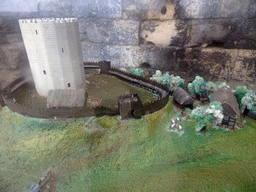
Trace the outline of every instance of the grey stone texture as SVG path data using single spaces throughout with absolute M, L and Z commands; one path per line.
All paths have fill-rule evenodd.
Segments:
M 74 17 L 101 18 L 121 18 L 121 0 L 71 0 L 73 1 L 67 0 L 57 0 L 47 1 L 41 0 L 38 4 L 38 8 L 41 15 L 47 17 L 57 16 L 60 17 L 68 17 L 72 16 Z
M 146 63 L 150 64 L 151 68 L 163 70 L 171 70 L 172 68 L 172 59 L 169 54 L 175 49 L 170 47 L 164 48 L 166 47 L 146 46 L 123 46 L 121 50 L 120 67 L 130 67 L 131 65 L 135 65 L 139 68 L 142 63 Z
M 223 19 L 217 20 L 213 19 L 211 20 L 193 20 L 186 22 L 187 32 L 185 36 L 186 45 L 185 46 L 189 47 L 200 46 L 204 44 L 209 45 L 207 44 L 211 44 L 216 45 L 227 48 L 255 49 L 256 49 L 256 32 L 255 34 L 256 26 L 256 19 Z
M 192 81 L 197 74 L 205 78 L 206 81 L 222 82 L 225 81 L 233 88 L 239 85 L 244 85 L 250 88 L 255 89 L 254 83 L 256 76 L 255 72 L 256 54 L 256 50 L 242 49 L 236 49 L 214 48 L 188 48 L 177 50 L 176 55 L 176 59 L 174 70 L 175 74 L 179 74 L 183 77 L 188 81 Z
M 121 46 L 117 45 L 116 46 L 112 45 L 111 46 L 107 45 L 99 44 L 94 44 L 86 42 L 82 42 L 82 49 L 84 61 L 91 62 L 97 62 L 105 60 L 107 61 L 111 61 L 111 66 L 113 66 L 118 67 L 120 64 L 120 58 Z
M 17 20 L 12 18 L 6 18 L 0 17 L 0 69 L 6 69 L 15 70 L 23 66 L 25 66 L 28 61 L 24 45 L 22 41 L 22 37 L 20 31 Z
M 2 67 L 6 67 L 7 69 L 14 70 L 18 69 L 20 67 L 25 66 L 28 61 L 26 54 L 25 48 L 23 43 L 10 43 L 12 44 L 8 44 L 0 46 L 0 64 L 1 62 L 0 68 Z
M 0 16 L 0 44 L 8 44 L 14 42 L 22 42 L 22 38 L 20 32 L 18 21 L 19 20 L 15 17 L 1 17 L 1 14 Z
M 51 90 L 48 92 L 47 99 L 47 107 L 49 108 L 54 107 L 58 108 L 59 107 L 84 107 L 85 105 L 85 90 L 83 89 L 60 89 L 58 90 Z
M 114 46 L 104 45 L 92 44 L 84 42 L 83 41 L 82 46 L 83 54 L 86 61 L 92 62 L 96 62 L 104 60 L 111 61 L 111 66 L 116 67 L 124 67 L 122 68 L 129 67 L 135 64 L 138 68 L 141 63 L 149 63 L 152 68 L 163 70 L 173 70 L 171 63 L 174 62 L 173 54 L 175 54 L 174 50 L 177 50 L 172 47 L 159 47 L 150 45 L 150 46 L 146 45 L 136 46 L 126 46 L 118 45 Z
M 142 20 L 157 19 L 163 20 L 163 19 L 167 20 L 168 19 L 173 19 L 175 12 L 175 6 L 176 8 L 175 0 L 122 0 L 122 6 L 123 18 L 126 19 Z
M 228 26 L 228 24 L 224 23 L 220 20 L 214 21 L 216 20 L 209 20 L 205 21 L 199 20 L 193 20 L 186 23 L 187 32 L 185 38 L 186 38 L 186 42 L 185 46 L 189 47 L 200 46 L 202 46 L 200 45 L 206 46 L 214 41 L 223 42 L 223 45 L 225 40 L 228 36 L 231 30 L 231 28 L 232 24 L 230 22 Z M 205 45 L 202 44 L 207 44 Z
M 131 44 L 136 45 L 139 43 L 139 23 L 138 21 L 128 20 L 124 20 L 96 19 L 79 19 L 79 26 L 81 35 L 81 40 L 95 43 L 104 44 L 118 44 L 122 45 L 123 44 L 127 45 Z
M 38 0 L 2 0 L 0 3 L 0 12 L 33 12 L 37 11 L 37 8 Z
M 243 49 L 256 49 L 256 19 L 234 19 L 230 21 L 232 23 L 230 31 L 227 37 L 224 42 L 225 42 L 225 46 L 226 48 Z
M 208 46 L 216 46 L 228 48 L 249 49 L 256 49 L 256 19 L 251 19 L 239 18 L 237 19 L 224 19 L 192 20 L 168 20 L 164 21 L 158 20 L 159 21 L 151 20 L 142 22 L 141 26 L 140 35 L 140 41 L 144 44 L 151 44 L 163 46 L 193 47 Z
M 218 18 L 235 18 L 239 17 L 250 18 L 255 17 L 255 13 L 253 13 L 253 9 L 255 12 L 255 6 L 256 2 L 251 0 L 192 0 L 194 1 L 188 0 L 177 0 L 179 1 L 178 5 L 178 18 L 185 19 L 197 19 Z

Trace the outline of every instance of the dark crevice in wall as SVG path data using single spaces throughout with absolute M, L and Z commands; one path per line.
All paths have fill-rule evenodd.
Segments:
M 206 48 L 217 47 L 224 48 L 225 47 L 225 43 L 220 41 L 215 40 L 214 39 L 211 43 L 206 46 Z
M 145 62 L 144 62 L 140 64 L 140 68 L 151 68 L 151 65 L 149 63 Z
M 141 30 L 142 27 L 142 24 L 141 23 L 143 22 L 139 21 L 139 25 L 138 34 L 138 45 L 142 45 L 143 44 L 143 40 L 140 35 L 141 33 L 142 28 Z
M 166 6 L 163 6 L 161 9 L 161 14 L 164 15 L 166 14 L 167 10 Z
M 147 41 L 147 45 L 154 45 L 156 44 L 151 41 Z

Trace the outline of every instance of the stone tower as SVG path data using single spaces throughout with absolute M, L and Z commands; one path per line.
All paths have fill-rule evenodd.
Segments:
M 85 77 L 84 73 L 82 52 L 78 27 L 78 22 L 76 18 L 54 19 L 47 19 L 31 19 L 19 20 L 22 35 L 29 61 L 36 89 L 39 95 L 46 96 L 49 90 L 66 89 L 85 89 Z

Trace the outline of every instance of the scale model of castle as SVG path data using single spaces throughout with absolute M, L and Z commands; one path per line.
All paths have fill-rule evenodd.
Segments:
M 19 23 L 23 39 L 28 57 L 31 70 L 36 89 L 39 95 L 43 96 L 47 96 L 49 90 L 68 89 L 85 89 L 85 79 L 83 61 L 79 32 L 78 27 L 78 22 L 76 18 L 72 18 L 58 19 L 60 18 L 52 19 L 47 18 L 45 19 L 27 19 L 19 20 Z

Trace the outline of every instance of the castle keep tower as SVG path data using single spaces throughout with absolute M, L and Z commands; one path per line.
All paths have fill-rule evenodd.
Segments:
M 83 64 L 83 60 L 78 26 L 78 22 L 76 18 L 54 19 L 50 19 L 31 19 L 19 20 L 22 35 L 29 61 L 36 89 L 39 95 L 46 96 L 49 90 L 66 89 L 85 89 L 85 80 Z

